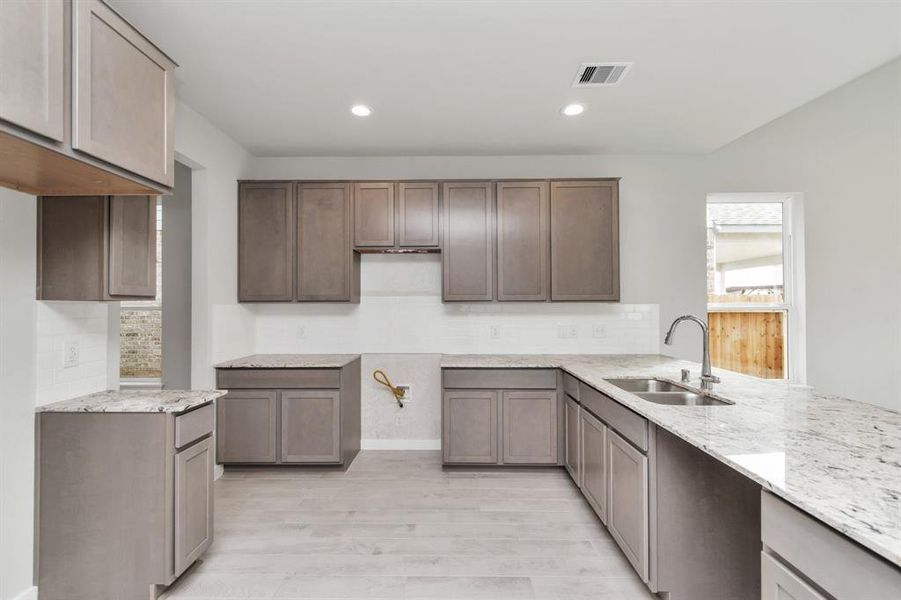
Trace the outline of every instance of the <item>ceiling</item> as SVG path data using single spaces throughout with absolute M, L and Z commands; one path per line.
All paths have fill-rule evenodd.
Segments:
M 178 97 L 259 156 L 482 155 L 617 153 L 705 153 L 713 150 L 901 54 L 901 1 L 804 2 L 772 1 L 673 2 L 429 0 L 419 1 L 109 0 L 180 64 L 176 82 Z M 576 89 L 570 87 L 581 62 L 628 61 L 636 63 L 619 87 Z M 585 103 L 586 111 L 576 118 L 562 117 L 560 107 L 574 101 Z M 348 108 L 361 101 L 375 110 L 367 119 L 352 116 Z

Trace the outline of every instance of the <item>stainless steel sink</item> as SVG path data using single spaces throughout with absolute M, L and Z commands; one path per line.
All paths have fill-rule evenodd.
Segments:
M 650 392 L 681 392 L 686 390 L 682 387 L 670 382 L 651 378 L 638 378 L 634 379 L 628 378 L 620 379 L 606 379 L 606 381 L 626 391 L 635 393 Z
M 681 406 L 712 406 L 727 405 L 731 403 L 709 396 L 703 395 L 689 391 L 680 391 L 676 392 L 654 392 L 636 393 L 640 398 L 657 404 Z
M 728 405 L 733 403 L 705 394 L 699 393 L 689 388 L 667 381 L 651 378 L 621 378 L 617 379 L 606 379 L 606 381 L 647 401 L 659 404 L 678 406 L 709 406 Z

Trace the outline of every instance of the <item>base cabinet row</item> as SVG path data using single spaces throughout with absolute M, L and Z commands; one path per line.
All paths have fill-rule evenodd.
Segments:
M 218 462 L 227 464 L 349 464 L 360 448 L 360 360 L 356 359 L 344 367 L 323 369 L 285 368 L 247 369 L 217 368 L 217 387 L 228 390 L 227 394 L 217 400 L 216 436 Z
M 648 488 L 648 457 L 633 446 L 567 395 L 566 402 L 566 468 L 601 521 L 605 525 L 643 581 L 648 582 L 649 547 Z
M 445 390 L 443 401 L 443 459 L 446 464 L 558 464 L 558 426 L 557 409 L 558 399 L 556 390 Z
M 340 436 L 341 410 L 338 390 L 286 390 L 282 391 L 234 391 L 217 401 L 218 460 L 223 463 L 341 463 Z

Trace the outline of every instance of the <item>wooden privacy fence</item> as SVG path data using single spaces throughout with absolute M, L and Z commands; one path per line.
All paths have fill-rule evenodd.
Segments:
M 708 311 L 708 320 L 710 331 L 710 344 L 712 366 L 763 378 L 776 379 L 785 378 L 785 311 Z

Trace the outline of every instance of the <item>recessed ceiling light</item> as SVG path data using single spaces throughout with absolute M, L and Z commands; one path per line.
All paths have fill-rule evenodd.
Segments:
M 576 116 L 582 113 L 585 109 L 584 105 L 577 103 L 573 103 L 565 106 L 561 109 L 561 113 L 566 116 Z
M 351 107 L 351 112 L 355 115 L 360 117 L 364 117 L 368 116 L 372 113 L 372 109 L 368 106 L 362 104 L 358 104 Z

